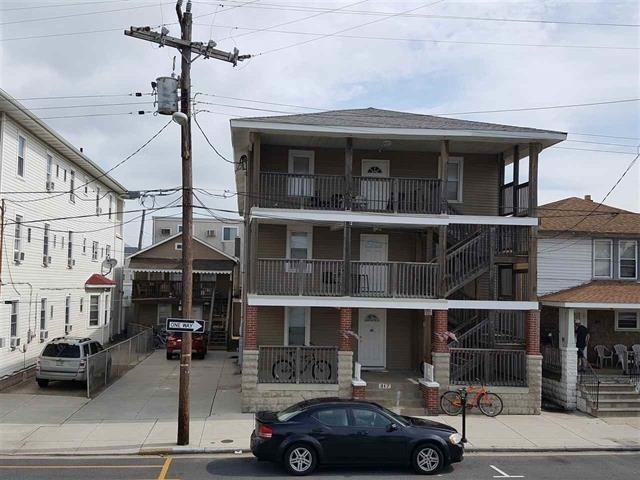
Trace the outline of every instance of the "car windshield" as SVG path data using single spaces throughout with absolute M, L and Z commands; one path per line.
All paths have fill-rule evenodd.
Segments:
M 406 418 L 403 417 L 381 406 L 380 405 L 380 409 L 386 413 L 387 415 L 400 424 L 404 426 L 408 426 L 410 424 L 409 423 Z
M 73 345 L 65 343 L 56 343 L 54 344 L 48 344 L 42 352 L 42 356 L 48 357 L 67 358 L 80 358 L 80 349 L 79 345 Z
M 277 413 L 277 417 L 278 421 L 282 422 L 287 421 L 295 416 L 300 413 L 303 409 L 303 403 L 298 403 L 287 408 Z

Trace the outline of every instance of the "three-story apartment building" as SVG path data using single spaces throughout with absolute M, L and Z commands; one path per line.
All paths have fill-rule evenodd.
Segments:
M 109 176 L 85 155 L 4 91 L 0 90 L 0 189 L 3 205 L 2 216 L 0 310 L 0 376 L 33 364 L 47 339 L 67 335 L 88 336 L 104 342 L 123 328 L 119 323 L 120 295 L 113 282 L 114 266 L 121 264 L 123 257 L 122 223 L 125 188 Z
M 304 398 L 318 396 L 365 397 L 403 408 L 419 407 L 437 411 L 438 392 L 456 385 L 483 382 L 502 393 L 507 413 L 537 413 L 540 407 L 539 320 L 536 285 L 537 171 L 540 151 L 567 138 L 565 133 L 368 108 L 307 114 L 231 120 L 239 209 L 245 220 L 245 257 L 242 400 L 244 409 L 278 408 Z M 419 383 L 420 368 L 427 372 Z

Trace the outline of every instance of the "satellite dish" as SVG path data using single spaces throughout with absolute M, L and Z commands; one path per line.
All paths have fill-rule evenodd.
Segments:
M 102 275 L 108 275 L 116 265 L 117 264 L 117 260 L 113 258 L 107 258 L 102 262 L 101 267 L 101 271 Z

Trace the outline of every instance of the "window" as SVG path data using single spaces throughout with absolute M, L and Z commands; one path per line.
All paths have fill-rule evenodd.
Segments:
M 498 265 L 498 275 L 499 279 L 498 288 L 498 296 L 500 300 L 513 300 L 514 298 L 513 285 L 514 287 L 514 278 L 513 269 L 511 265 Z
M 14 242 L 14 261 L 18 263 L 22 260 L 22 254 L 21 232 L 22 216 L 16 215 L 15 219 Z
M 17 170 L 17 175 L 24 178 L 25 168 L 25 159 L 26 141 L 24 137 L 18 135 L 18 147 Z
M 108 219 L 110 220 L 112 219 L 112 215 L 113 199 L 111 193 L 108 197 Z
M 19 302 L 17 301 L 11 301 L 10 326 L 10 337 L 17 337 L 18 330 L 18 326 Z
M 446 176 L 447 186 L 447 200 L 451 202 L 462 202 L 462 188 L 463 166 L 463 157 L 450 157 L 447 166 Z
M 238 228 L 236 227 L 223 227 L 223 241 L 227 241 L 234 240 L 238 237 Z
M 616 311 L 616 318 L 615 331 L 636 331 L 640 330 L 640 312 L 636 311 Z
M 70 305 L 71 301 L 69 295 L 68 294 L 65 298 L 65 326 L 69 325 L 70 323 Z
M 603 278 L 611 278 L 612 274 L 612 262 L 613 244 L 612 240 L 594 240 L 593 255 L 593 276 Z
M 313 417 L 323 424 L 329 426 L 347 427 L 348 423 L 347 408 L 332 408 L 330 409 L 323 409 L 316 412 L 312 415 Z
M 288 227 L 287 232 L 287 247 L 286 254 L 288 259 L 294 260 L 298 260 L 298 262 L 287 262 L 286 267 L 287 272 L 297 271 L 300 269 L 305 269 L 310 272 L 311 264 L 305 266 L 305 262 L 302 261 L 312 258 L 311 246 L 312 244 L 312 227 Z
M 81 313 L 83 312 L 84 298 L 82 297 L 80 297 L 79 306 L 79 310 Z
M 98 242 L 94 242 L 96 241 L 92 242 L 92 259 L 93 261 L 97 261 L 98 259 Z
M 66 182 L 67 178 L 67 170 L 65 169 L 63 169 L 63 182 Z
M 59 170 L 60 168 L 58 164 L 56 164 L 56 178 L 59 178 Z
M 95 203 L 96 211 L 96 215 L 99 215 L 100 213 L 100 188 L 98 187 L 96 187 L 96 198 Z
M 31 234 L 32 232 L 31 228 L 28 228 L 27 231 L 27 243 L 31 243 Z
M 85 196 L 88 195 L 88 189 L 89 181 L 88 177 L 85 176 L 84 179 L 84 192 Z
M 61 248 L 64 249 L 65 242 L 65 238 L 63 235 L 61 238 Z
M 619 259 L 619 277 L 622 279 L 635 279 L 637 276 L 637 258 L 638 254 L 637 241 L 633 240 L 620 240 L 618 245 Z
M 385 428 L 391 423 L 389 419 L 375 411 L 367 409 L 361 408 L 352 408 L 353 419 L 355 427 L 362 427 Z
M 177 229 L 178 233 L 181 233 L 183 231 L 183 227 L 182 225 L 178 225 Z
M 57 244 L 57 237 L 54 233 L 53 240 L 53 247 L 55 248 Z
M 99 326 L 99 305 L 100 295 L 91 295 L 90 297 L 89 326 Z
M 52 344 L 47 344 L 42 353 L 42 356 L 48 357 L 61 358 L 81 358 L 80 347 L 78 344 L 73 345 L 66 343 L 50 343 Z
M 40 330 L 47 330 L 47 299 L 45 298 L 41 298 L 40 305 Z
M 285 314 L 285 345 L 293 346 L 300 345 L 309 345 L 310 327 L 310 308 L 306 307 L 286 307 Z
M 109 294 L 105 294 L 104 309 L 104 323 L 105 325 L 109 323 L 110 315 L 110 298 Z
M 111 254 L 110 245 L 106 245 L 105 248 L 105 253 L 107 258 L 111 258 L 110 256 Z
M 72 203 L 75 203 L 75 172 L 71 170 L 70 175 L 70 198 L 69 198 Z
M 72 269 L 73 263 L 73 246 L 72 248 L 73 240 L 73 232 L 69 230 L 68 234 L 67 255 L 68 263 L 68 267 Z
M 174 246 L 175 246 L 175 250 L 177 250 L 181 251 L 182 249 L 182 243 L 180 242 L 176 242 Z
M 160 230 L 160 234 L 163 236 L 169 236 L 171 233 L 171 229 L 169 228 L 161 228 Z
M 82 254 L 85 255 L 86 255 L 87 241 L 86 236 L 84 239 L 83 237 L 82 250 Z
M 47 154 L 47 164 L 46 185 L 46 189 L 48 190 L 52 190 L 52 172 L 53 162 L 51 154 Z
M 101 259 L 104 258 L 104 247 L 101 247 L 100 252 L 100 257 Z
M 287 187 L 289 196 L 314 196 L 314 179 L 309 176 L 314 174 L 314 152 L 302 150 L 289 150 L 288 167 L 288 173 L 295 175 L 288 177 L 288 183 Z
M 50 225 L 48 224 L 44 224 L 44 228 L 43 249 L 43 262 L 44 266 L 49 264 L 48 258 L 49 254 L 49 245 Z

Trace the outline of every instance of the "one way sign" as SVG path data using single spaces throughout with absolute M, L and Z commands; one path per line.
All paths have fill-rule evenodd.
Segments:
M 205 322 L 202 320 L 193 319 L 171 318 L 166 318 L 166 332 L 182 332 L 203 333 L 205 330 Z

